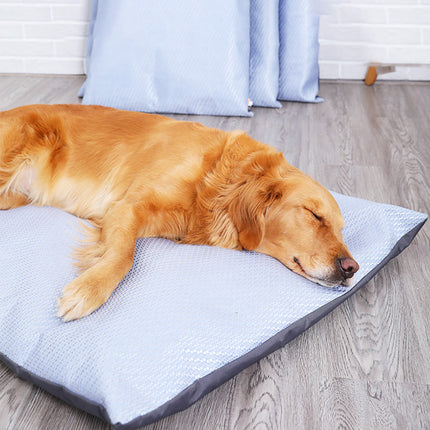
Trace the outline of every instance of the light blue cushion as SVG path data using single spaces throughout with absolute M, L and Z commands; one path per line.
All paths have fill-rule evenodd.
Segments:
M 249 70 L 249 90 L 250 98 L 255 106 L 270 107 L 279 107 L 282 105 L 277 101 L 279 74 L 279 31 L 278 26 L 279 4 L 279 0 L 251 0 L 251 50 Z
M 190 405 L 210 390 L 295 337 L 364 285 L 385 264 L 407 246 L 426 219 L 425 215 L 399 207 L 376 203 L 335 194 L 345 219 L 344 239 L 360 266 L 351 289 L 321 287 L 290 271 L 275 259 L 255 252 L 241 252 L 206 246 L 179 245 L 164 239 L 138 239 L 133 268 L 105 304 L 91 315 L 66 324 L 56 317 L 56 301 L 63 287 L 76 276 L 69 255 L 78 235 L 78 219 L 64 212 L 50 207 L 22 207 L 0 213 L 0 358 L 20 375 L 73 405 L 80 407 L 124 429 L 131 429 L 156 420 Z
M 323 100 L 318 97 L 319 83 L 319 70 L 318 61 L 319 43 L 318 39 L 319 23 L 319 17 L 317 13 L 315 0 L 280 0 L 279 17 L 280 57 L 279 86 L 278 99 L 283 100 L 309 102 L 318 102 Z
M 98 4 L 98 0 L 92 0 L 91 9 L 91 14 L 88 32 L 87 43 L 87 50 L 85 64 L 86 73 L 88 76 L 91 59 L 91 56 L 93 44 L 93 37 L 94 29 L 97 13 Z M 86 80 L 81 87 L 78 92 L 78 97 L 82 98 L 84 96 L 86 84 Z
M 196 2 L 192 0 L 177 2 L 170 0 L 160 0 L 156 2 L 149 0 L 106 0 L 98 3 L 93 31 L 87 80 L 85 84 L 83 104 L 97 104 L 138 111 L 251 116 L 248 110 L 250 31 L 249 0 L 221 0 L 214 2 L 207 0 Z

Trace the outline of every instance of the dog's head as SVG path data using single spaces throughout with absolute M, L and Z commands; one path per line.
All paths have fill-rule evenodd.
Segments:
M 262 151 L 245 164 L 241 172 L 244 180 L 238 186 L 236 195 L 231 204 L 229 214 L 238 232 L 238 240 L 244 249 L 255 250 L 276 258 L 291 270 L 319 284 L 330 287 L 341 285 L 350 286 L 353 275 L 360 268 L 344 244 L 341 232 L 344 226 L 344 221 L 337 203 L 331 194 L 323 187 L 308 176 L 288 164 L 280 153 Z

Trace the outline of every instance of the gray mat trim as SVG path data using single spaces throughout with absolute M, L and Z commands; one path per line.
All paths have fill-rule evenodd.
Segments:
M 257 347 L 240 357 L 198 380 L 162 406 L 125 424 L 111 422 L 106 410 L 103 406 L 71 391 L 65 387 L 47 380 L 32 373 L 10 360 L 4 355 L 0 353 L 0 359 L 14 372 L 21 378 L 38 386 L 69 404 L 94 415 L 112 424 L 115 429 L 128 430 L 133 430 L 185 409 L 193 404 L 205 395 L 233 377 L 243 370 L 286 344 L 317 322 L 365 285 L 392 259 L 398 255 L 409 245 L 426 221 L 424 220 L 401 238 L 384 259 L 349 291 L 290 325 Z

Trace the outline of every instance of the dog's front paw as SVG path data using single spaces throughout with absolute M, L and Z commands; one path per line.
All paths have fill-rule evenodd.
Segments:
M 57 304 L 58 309 L 57 316 L 61 317 L 64 321 L 69 321 L 81 318 L 90 314 L 101 306 L 107 299 L 96 286 L 92 286 L 91 283 L 84 283 L 78 278 L 65 286 L 62 293 L 62 296 L 58 299 Z

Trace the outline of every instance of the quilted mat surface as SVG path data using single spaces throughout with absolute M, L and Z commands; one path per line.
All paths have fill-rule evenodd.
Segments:
M 105 305 L 88 317 L 65 324 L 56 315 L 56 300 L 64 286 L 76 276 L 69 254 L 79 236 L 78 219 L 69 214 L 53 208 L 22 207 L 0 213 L 0 358 L 19 374 L 67 401 L 105 419 L 118 427 L 131 428 L 150 422 L 188 406 L 209 391 L 250 364 L 288 341 L 288 337 L 276 338 L 289 327 L 298 327 L 302 331 L 318 319 L 315 312 L 321 309 L 330 312 L 329 305 L 351 291 L 341 287 L 330 289 L 315 284 L 291 272 L 275 259 L 253 252 L 241 252 L 206 246 L 179 245 L 164 239 L 139 239 L 136 245 L 136 255 L 133 267 Z M 344 239 L 361 268 L 355 277 L 355 285 L 365 282 L 390 258 L 407 246 L 426 219 L 426 215 L 402 208 L 334 194 L 345 217 Z M 313 315 L 302 327 L 294 325 Z

